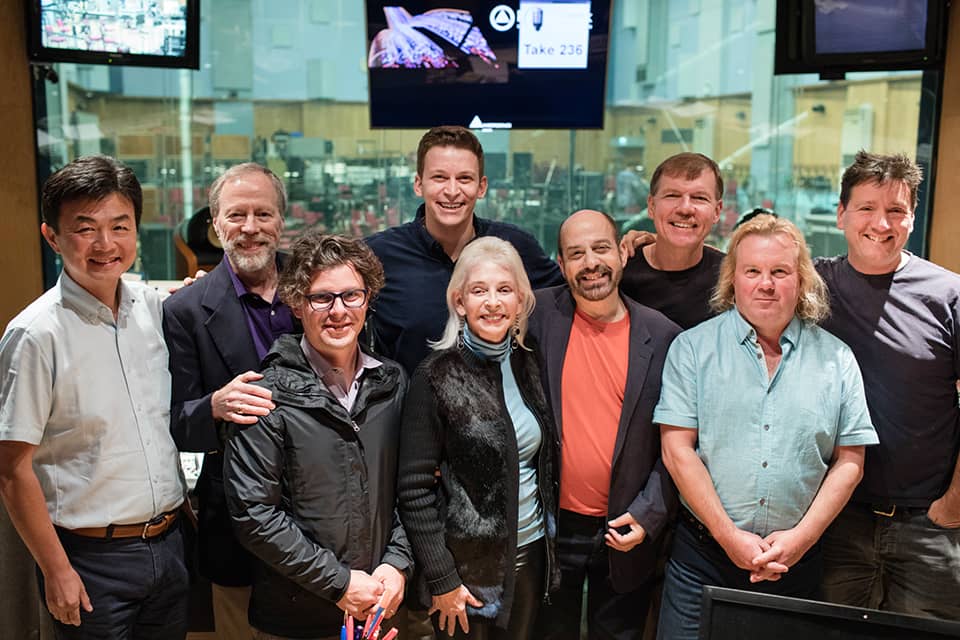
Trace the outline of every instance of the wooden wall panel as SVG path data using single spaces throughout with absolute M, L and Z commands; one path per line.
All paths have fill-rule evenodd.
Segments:
M 951 11 L 940 123 L 936 181 L 932 212 L 932 222 L 930 236 L 930 257 L 935 263 L 960 273 L 960 201 L 957 196 L 960 191 L 960 6 L 955 4 Z
M 35 138 L 32 114 L 30 71 L 27 63 L 23 12 L 25 4 L 14 0 L 1 0 L 0 6 L 0 78 L 4 79 L 3 91 L 0 91 L 0 115 L 4 128 L 4 150 L 0 157 L 0 191 L 4 195 L 0 204 L 0 235 L 4 240 L 4 249 L 0 254 L 0 272 L 3 276 L 3 294 L 0 298 L 0 327 L 5 327 L 11 318 L 42 292 L 40 241 L 35 166 Z
M 254 136 L 269 140 L 274 133 L 279 130 L 290 132 L 303 132 L 303 113 L 304 107 L 303 103 L 257 102 L 254 106 Z
M 3 282 L 0 298 L 0 328 L 5 329 L 11 319 L 42 292 L 42 275 L 36 176 L 35 137 L 32 116 L 30 71 L 27 63 L 23 13 L 26 3 L 15 0 L 0 0 L 0 76 L 3 80 L 3 89 L 0 93 L 0 119 L 4 127 L 4 148 L 0 158 L 0 235 L 4 240 L 4 247 L 0 254 L 0 272 Z M 15 530 L 4 508 L 0 508 L 0 637 L 52 640 L 52 625 L 37 591 L 34 562 Z

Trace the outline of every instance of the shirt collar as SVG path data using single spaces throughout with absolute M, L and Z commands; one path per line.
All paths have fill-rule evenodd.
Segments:
M 382 362 L 358 348 L 358 362 L 353 379 L 349 381 L 345 380 L 341 369 L 333 367 L 309 342 L 305 334 L 301 337 L 300 346 L 312 369 L 325 385 L 329 387 L 336 385 L 345 391 L 349 388 L 350 384 L 358 382 L 365 370 L 371 370 L 382 365 Z
M 234 289 L 238 298 L 248 293 L 250 293 L 245 284 L 240 280 L 228 258 L 226 251 L 223 256 L 222 260 L 230 276 L 231 282 L 233 283 Z
M 419 232 L 420 238 L 426 248 L 445 255 L 446 254 L 441 245 L 430 234 L 425 225 L 425 204 L 421 203 L 418 207 L 414 221 Z M 475 238 L 484 236 L 488 234 L 489 221 L 479 217 L 474 211 L 473 218 L 473 223 L 475 234 Z
M 747 341 L 756 342 L 756 331 L 750 324 L 740 313 L 735 306 L 731 311 L 734 322 L 735 330 L 735 334 L 740 345 Z M 795 315 L 784 330 L 778 342 L 782 345 L 786 340 L 792 347 L 796 347 L 800 338 L 803 322 Z
M 222 259 L 228 272 L 235 291 L 238 298 L 248 295 L 256 296 L 262 298 L 258 294 L 251 292 L 238 276 L 228 258 L 225 252 Z M 278 272 L 281 270 L 280 255 L 278 251 L 276 261 Z M 273 303 L 279 301 L 275 293 L 274 300 L 265 302 Z
M 66 270 L 62 270 L 58 281 L 58 285 L 64 306 L 75 311 L 89 322 L 106 322 L 111 324 L 115 322 L 112 309 L 106 305 L 72 279 Z M 129 313 L 134 301 L 131 289 L 121 277 L 118 285 L 120 297 L 118 308 L 118 319 L 125 318 Z

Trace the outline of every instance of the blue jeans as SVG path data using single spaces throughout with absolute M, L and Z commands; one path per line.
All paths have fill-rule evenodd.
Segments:
M 682 519 L 678 525 L 670 558 L 667 567 L 657 636 L 658 640 L 698 640 L 703 586 L 708 585 L 803 598 L 816 597 L 822 574 L 821 553 L 817 544 L 777 582 L 765 581 L 754 584 L 749 582 L 749 572 L 734 565 L 720 546 L 708 533 L 695 530 Z
M 561 571 L 561 585 L 558 591 L 550 594 L 549 603 L 541 606 L 533 637 L 539 640 L 579 640 L 585 580 L 587 585 L 587 637 L 591 640 L 639 640 L 643 632 L 654 584 L 653 578 L 639 589 L 626 593 L 615 592 L 609 579 L 609 548 L 605 545 L 606 518 L 585 516 L 568 511 L 562 510 L 559 517 L 557 556 Z
M 184 560 L 183 537 L 178 523 L 165 533 L 149 540 L 133 537 L 110 540 L 82 537 L 61 529 L 57 532 L 71 564 L 81 578 L 93 608 L 89 613 L 81 609 L 81 625 L 75 626 L 54 622 L 57 640 L 182 640 L 186 636 L 188 624 L 188 601 L 189 579 Z M 38 570 L 41 598 L 44 593 L 43 577 Z
M 927 516 L 925 507 L 899 510 L 891 517 L 877 515 L 867 505 L 851 503 L 841 513 L 823 536 L 825 573 L 822 589 L 825 598 L 836 603 L 960 621 L 960 529 L 944 529 L 932 523 Z

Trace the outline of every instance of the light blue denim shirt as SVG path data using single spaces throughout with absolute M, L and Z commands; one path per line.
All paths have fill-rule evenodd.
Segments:
M 670 347 L 663 372 L 661 396 L 653 417 L 657 423 L 698 430 L 697 452 L 709 472 L 724 509 L 737 527 L 762 536 L 795 526 L 809 508 L 828 470 L 836 446 L 877 445 L 878 439 L 868 412 L 860 370 L 850 349 L 836 337 L 821 328 L 794 318 L 781 336 L 782 360 L 771 379 L 755 331 L 735 308 L 680 334 Z

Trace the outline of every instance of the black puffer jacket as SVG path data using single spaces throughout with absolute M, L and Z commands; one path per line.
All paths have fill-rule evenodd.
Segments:
M 463 584 L 485 605 L 481 608 L 468 607 L 468 614 L 494 620 L 498 626 L 507 627 L 512 601 L 518 527 L 519 464 L 515 429 L 505 405 L 500 363 L 479 358 L 468 350 L 455 348 L 432 353 L 418 368 L 413 377 L 404 413 L 398 484 L 401 517 L 417 559 L 420 581 L 417 588 L 422 605 L 429 606 L 431 596 L 445 593 Z M 547 589 L 559 584 L 559 571 L 554 560 L 557 482 L 553 471 L 559 446 L 540 384 L 536 355 L 518 348 L 511 355 L 512 369 L 524 402 L 539 422 L 542 438 L 537 467 L 538 489 L 547 537 Z M 435 468 L 440 467 L 440 482 L 435 479 Z
M 289 637 L 335 636 L 339 631 L 343 613 L 334 604 L 344 595 L 352 569 L 370 572 L 384 562 L 409 575 L 413 563 L 410 548 L 395 509 L 396 466 L 402 405 L 407 385 L 403 370 L 390 360 L 364 374 L 353 410 L 349 415 L 317 377 L 300 349 L 300 336 L 281 336 L 265 359 L 261 384 L 272 391 L 276 409 L 250 427 L 233 425 L 225 450 L 224 482 L 228 505 L 238 539 L 257 557 L 250 608 L 250 623 L 264 632 Z

